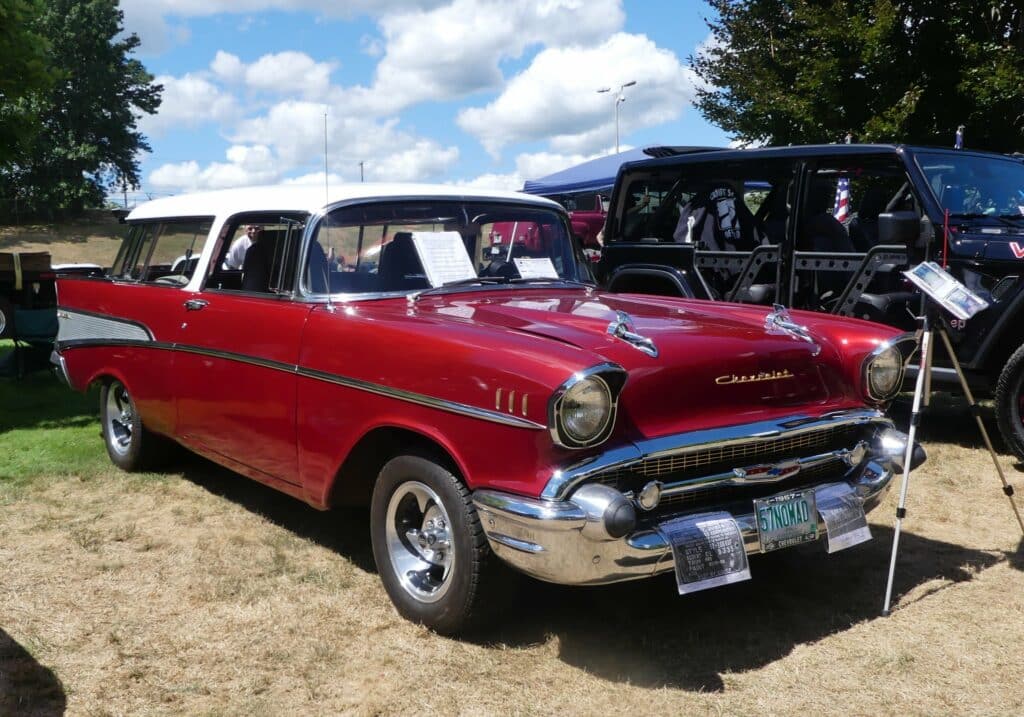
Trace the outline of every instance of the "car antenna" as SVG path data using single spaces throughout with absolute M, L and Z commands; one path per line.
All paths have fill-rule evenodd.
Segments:
M 326 107 L 324 113 L 324 170 L 325 200 L 324 235 L 327 236 L 327 231 L 329 227 L 329 219 L 330 213 L 328 209 L 329 201 L 328 149 L 328 130 L 327 121 L 328 115 Z M 325 255 L 324 260 L 321 265 L 323 269 L 324 288 L 327 296 L 327 303 L 326 308 L 328 312 L 333 313 L 335 312 L 331 297 L 330 276 L 330 259 Z

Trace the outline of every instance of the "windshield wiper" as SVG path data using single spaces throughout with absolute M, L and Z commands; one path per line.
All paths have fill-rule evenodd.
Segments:
M 998 215 L 1000 219 L 1015 220 L 1024 220 L 1024 214 L 1019 212 L 1012 214 L 1002 214 Z
M 507 283 L 508 280 L 502 277 L 469 277 L 447 282 L 441 285 L 420 290 L 409 294 L 407 298 L 409 302 L 415 302 L 422 296 L 443 293 L 448 289 L 455 288 L 462 286 L 481 285 L 494 285 Z
M 584 287 L 591 287 L 595 285 L 577 280 L 575 280 L 558 277 L 518 277 L 508 280 L 512 284 L 520 284 L 536 282 L 553 283 L 562 283 Z

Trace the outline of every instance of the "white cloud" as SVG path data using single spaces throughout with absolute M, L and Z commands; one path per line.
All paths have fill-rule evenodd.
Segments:
M 233 83 L 242 81 L 245 76 L 245 66 L 237 56 L 222 50 L 218 50 L 213 61 L 211 62 L 210 67 L 215 76 L 225 82 Z
M 238 108 L 234 98 L 203 77 L 191 74 L 187 74 L 179 78 L 171 76 L 157 76 L 155 82 L 164 86 L 161 105 L 156 115 L 143 115 L 138 124 L 145 134 L 160 134 L 172 128 L 192 128 L 208 122 L 223 122 L 237 116 Z
M 677 118 L 692 101 L 696 79 L 692 69 L 683 65 L 672 52 L 659 48 L 645 36 L 617 33 L 597 47 L 548 48 L 538 53 L 529 67 L 509 82 L 501 96 L 486 106 L 466 109 L 459 113 L 457 122 L 465 130 L 478 137 L 488 151 L 496 156 L 507 143 L 552 138 L 552 147 L 561 152 L 592 152 L 614 140 L 615 93 L 597 94 L 599 86 L 617 86 L 636 79 L 637 85 L 625 90 L 626 101 L 620 105 L 620 136 L 625 136 L 630 130 L 660 124 Z M 593 82 L 581 80 L 592 76 Z
M 196 161 L 162 165 L 150 174 L 149 183 L 158 188 L 181 189 L 191 191 L 260 185 L 274 182 L 280 180 L 280 173 L 275 167 L 276 163 L 270 149 L 265 146 L 236 146 L 229 147 L 226 153 L 228 163 L 215 162 L 202 169 Z
M 505 0 L 501 3 L 482 0 L 454 0 L 444 6 L 429 10 L 420 9 L 382 14 L 380 24 L 386 48 L 385 53 L 377 68 L 373 86 L 352 88 L 346 100 L 377 115 L 393 113 L 424 100 L 444 100 L 500 85 L 504 79 L 499 64 L 504 59 L 519 57 L 526 48 L 534 45 L 563 46 L 595 42 L 620 28 L 625 21 L 620 0 Z
M 336 65 L 332 63 L 314 61 L 308 54 L 294 51 L 286 51 L 277 53 L 264 55 L 255 62 L 246 67 L 244 73 L 245 82 L 250 88 L 280 94 L 299 94 L 308 98 L 315 98 L 323 96 L 330 86 L 330 76 Z
M 443 174 L 459 157 L 459 150 L 455 147 L 445 148 L 430 140 L 421 139 L 408 148 L 385 155 L 380 158 L 367 162 L 366 167 L 367 178 L 376 181 L 403 182 L 432 180 Z
M 397 11 L 407 11 L 411 8 L 428 9 L 443 4 L 446 0 L 346 0 L 342 3 L 335 0 L 121 0 L 120 5 L 123 12 L 125 30 L 140 35 L 142 54 L 158 54 L 168 49 L 174 41 L 183 42 L 183 38 L 171 36 L 176 29 L 168 18 L 206 17 L 223 13 L 244 14 L 275 10 L 284 11 L 310 11 L 337 18 L 349 18 L 361 15 L 378 16 Z
M 473 189 L 484 189 L 514 191 L 521 191 L 523 184 L 523 178 L 516 172 L 506 174 L 487 173 L 472 179 L 466 180 L 457 180 L 448 183 L 455 186 Z

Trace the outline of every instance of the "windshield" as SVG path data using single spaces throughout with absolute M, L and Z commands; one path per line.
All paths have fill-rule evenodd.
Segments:
M 403 201 L 340 207 L 328 213 L 317 226 L 307 256 L 304 286 L 313 293 L 377 294 L 418 291 L 442 286 L 562 281 L 594 281 L 580 256 L 561 212 L 511 202 L 470 202 L 447 200 Z
M 990 216 L 1015 217 L 1024 215 L 1024 163 L 1015 159 L 950 153 L 918 153 L 916 159 L 941 207 L 953 216 L 968 218 Z

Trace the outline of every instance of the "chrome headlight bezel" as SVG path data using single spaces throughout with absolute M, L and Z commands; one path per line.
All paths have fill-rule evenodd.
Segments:
M 616 364 L 607 363 L 592 367 L 574 374 L 555 391 L 548 403 L 548 421 L 551 438 L 557 446 L 573 449 L 586 448 L 600 444 L 609 437 L 614 427 L 617 410 L 618 397 L 626 378 L 626 371 Z M 595 387 L 605 395 L 604 415 L 596 422 L 597 426 L 590 436 L 580 435 L 566 426 L 565 403 L 574 390 L 578 390 L 584 386 Z
M 901 389 L 904 377 L 906 358 L 900 346 L 907 338 L 903 338 L 882 343 L 871 352 L 864 361 L 862 369 L 862 382 L 865 393 L 872 400 L 878 402 L 886 402 L 892 399 Z M 888 384 L 878 385 L 877 372 L 881 370 L 891 371 L 895 369 L 894 379 Z

